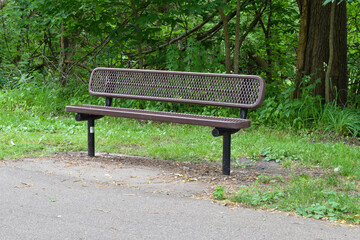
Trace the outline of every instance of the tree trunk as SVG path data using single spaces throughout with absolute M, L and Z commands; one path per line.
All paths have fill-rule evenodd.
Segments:
M 68 49 L 70 44 L 69 43 L 69 38 L 65 36 L 64 35 L 65 31 L 64 24 L 61 24 L 60 29 L 61 34 L 60 39 L 60 47 L 59 66 L 59 70 L 61 78 L 60 82 L 61 86 L 65 86 L 67 82 L 68 72 L 67 64 L 68 65 L 66 61 L 68 60 Z
M 235 41 L 234 58 L 234 74 L 238 74 L 239 72 L 239 60 L 240 42 L 240 6 L 240 0 L 237 0 L 236 20 L 235 31 Z
M 61 34 L 60 37 L 60 48 L 59 63 L 58 70 L 60 74 L 61 77 L 60 82 L 61 86 L 65 86 L 68 82 L 71 71 L 74 65 L 75 66 L 79 66 L 88 70 L 89 68 L 83 64 L 82 65 L 81 61 L 77 61 L 72 59 L 77 49 L 77 46 L 74 37 L 80 35 L 80 31 L 79 30 L 75 32 L 71 33 L 71 35 L 67 34 L 66 31 L 66 25 L 62 23 L 61 22 L 60 29 Z
M 326 72 L 325 81 L 325 102 L 330 102 L 330 91 L 331 93 L 330 86 L 330 81 L 331 81 L 330 77 L 332 66 L 333 61 L 334 57 L 334 30 L 335 12 L 337 1 L 338 0 L 336 0 L 331 4 L 330 21 L 329 40 L 329 59 Z
M 230 39 L 228 26 L 228 22 L 225 14 L 224 13 L 223 9 L 219 8 L 219 12 L 222 20 L 223 21 L 224 31 L 225 52 L 225 59 L 226 73 L 231 73 L 231 56 Z
M 297 66 L 296 89 L 294 93 L 294 97 L 300 97 L 303 84 L 302 80 L 304 76 L 310 76 L 310 82 L 306 84 L 313 84 L 317 79 L 321 79 L 320 83 L 315 86 L 314 94 L 319 95 L 325 99 L 325 88 L 326 66 L 329 62 L 329 48 L 331 4 L 323 5 L 323 0 L 297 0 L 300 11 L 300 23 L 299 42 L 297 56 Z M 333 45 L 334 49 L 332 62 L 330 68 L 329 79 L 331 79 L 330 86 L 329 102 L 337 99 L 338 104 L 345 105 L 347 100 L 347 88 L 348 84 L 347 67 L 347 36 L 346 23 L 347 19 L 346 12 L 346 3 L 345 1 L 335 7 Z
M 268 82 L 272 82 L 273 74 L 273 69 L 272 65 L 273 61 L 272 60 L 273 56 L 273 51 L 272 46 L 270 43 L 272 37 L 271 30 L 273 23 L 272 17 L 273 13 L 273 4 L 272 0 L 268 0 L 268 5 L 269 5 L 268 9 L 269 13 L 268 12 L 266 27 L 264 23 L 260 18 L 260 23 L 264 34 L 266 47 L 266 60 L 267 58 L 266 64 L 259 65 L 257 62 L 258 66 L 266 66 L 266 68 L 263 67 L 265 71 L 267 77 L 266 78 Z

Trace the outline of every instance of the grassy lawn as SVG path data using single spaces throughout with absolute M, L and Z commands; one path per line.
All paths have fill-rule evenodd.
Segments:
M 258 208 L 268 208 L 294 212 L 307 217 L 330 219 L 334 221 L 342 221 L 360 224 L 360 190 L 359 186 L 360 174 L 360 147 L 346 144 L 341 141 L 316 141 L 315 136 L 271 129 L 264 127 L 254 127 L 233 135 L 232 150 L 232 157 L 236 159 L 242 157 L 250 158 L 255 162 L 261 159 L 279 162 L 283 168 L 293 168 L 300 167 L 325 169 L 326 174 L 320 178 L 316 178 L 305 175 L 295 176 L 285 180 L 276 176 L 266 175 L 259 175 L 257 180 L 250 186 L 239 186 L 239 191 L 229 193 L 220 185 L 213 194 L 216 199 L 227 199 Z M 128 154 L 182 161 L 220 161 L 222 154 L 222 139 L 212 137 L 211 128 L 203 127 L 131 120 L 107 117 L 96 121 L 96 151 Z M 49 155 L 56 152 L 83 151 L 87 149 L 86 122 L 76 122 L 72 115 L 58 117 L 35 114 L 18 110 L 10 111 L 2 110 L 0 116 L 0 161 L 28 156 Z

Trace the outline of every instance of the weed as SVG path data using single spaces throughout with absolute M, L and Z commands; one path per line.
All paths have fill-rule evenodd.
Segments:
M 231 198 L 232 201 L 239 202 L 253 206 L 261 206 L 267 204 L 272 204 L 278 201 L 286 196 L 286 194 L 282 191 L 276 190 L 278 191 L 261 191 L 260 189 L 252 188 L 248 188 L 244 186 L 242 186 L 236 194 L 236 195 Z
M 294 164 L 292 160 L 293 159 L 287 158 L 285 159 L 281 162 L 281 166 L 284 168 L 289 169 L 294 167 Z
M 217 188 L 216 186 L 214 193 L 213 191 L 213 195 L 214 199 L 219 200 L 225 200 L 226 198 L 226 193 L 225 193 L 227 190 L 227 188 L 223 186 L 218 186 Z
M 259 174 L 261 175 L 257 176 L 257 180 L 256 183 L 260 183 L 267 184 L 271 183 L 282 182 L 282 183 L 284 182 L 284 178 L 280 175 L 274 175 L 276 176 L 269 175 Z
M 239 167 L 243 169 L 245 169 L 254 165 L 253 164 L 252 162 L 242 163 L 238 163 L 237 160 L 233 160 L 237 163 L 236 164 L 234 167 Z
M 252 162 L 256 162 L 260 160 L 260 154 L 253 153 L 250 157 Z
M 322 125 L 325 125 L 325 132 L 329 131 L 333 131 L 334 132 L 338 135 L 344 135 L 349 134 L 353 136 L 357 136 L 359 134 L 360 130 L 360 114 L 357 112 L 350 109 L 341 109 L 334 107 L 330 107 L 326 104 L 325 109 L 329 109 L 325 112 L 325 114 Z
M 320 203 L 311 204 L 310 206 L 306 206 L 298 207 L 295 211 L 299 214 L 306 217 L 312 217 L 316 219 L 320 219 L 325 218 L 333 221 L 337 221 L 339 219 L 350 219 L 356 222 L 356 214 L 352 214 L 352 210 L 351 210 L 349 205 L 345 204 L 348 200 L 352 199 L 352 197 L 348 195 L 342 193 L 338 193 L 333 191 L 323 191 L 318 194 L 324 196 L 327 200 Z
M 271 208 L 276 208 L 281 210 L 297 212 L 299 215 L 319 219 L 328 219 L 334 221 L 346 221 L 355 223 L 359 223 L 360 201 L 358 192 L 353 192 L 353 194 L 346 193 L 341 191 L 341 187 L 345 186 L 344 190 L 356 190 L 355 183 L 350 186 L 342 185 L 338 183 L 338 189 L 336 190 L 331 186 L 332 182 L 325 179 L 312 178 L 304 174 L 294 178 L 286 184 L 280 186 L 276 184 L 268 185 L 272 178 L 268 176 L 263 176 L 253 185 L 249 187 L 242 186 L 236 194 L 231 199 L 234 201 L 258 207 Z M 265 183 L 266 186 L 260 185 Z
M 283 160 L 298 160 L 301 158 L 297 156 L 292 154 L 288 151 L 283 149 L 280 149 L 276 150 L 271 147 L 269 147 L 261 151 L 260 155 L 263 157 L 264 157 L 264 161 L 272 161 L 279 162 Z

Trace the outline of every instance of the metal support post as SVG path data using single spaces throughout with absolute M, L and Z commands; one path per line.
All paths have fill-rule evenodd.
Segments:
M 242 109 L 240 110 L 240 114 L 239 118 L 242 119 L 246 119 L 247 117 L 248 109 Z
M 231 148 L 231 133 L 229 132 L 225 132 L 223 135 L 223 160 L 222 171 L 223 175 L 230 175 L 230 166 Z
M 102 118 L 104 116 L 96 115 L 82 114 L 78 113 L 75 117 L 76 120 L 79 121 L 88 121 L 88 156 L 92 156 L 91 157 L 95 156 L 95 136 L 94 138 L 95 130 L 95 120 Z
M 223 175 L 230 175 L 230 171 L 231 163 L 230 165 L 231 153 L 231 134 L 233 134 L 239 131 L 239 129 L 231 129 L 219 128 L 215 128 L 212 130 L 212 134 L 214 137 L 223 136 L 223 158 L 222 171 Z
M 109 97 L 106 97 L 105 102 L 105 106 L 111 107 L 110 106 L 112 105 L 112 101 L 113 99 Z
M 95 128 L 95 120 L 93 119 L 89 119 L 88 122 L 88 156 L 93 157 L 95 156 L 95 140 L 94 136 Z

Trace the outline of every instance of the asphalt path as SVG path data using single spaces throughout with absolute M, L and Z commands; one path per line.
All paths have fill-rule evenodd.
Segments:
M 114 167 L 108 168 L 102 164 L 75 165 L 63 162 L 44 159 L 27 159 L 19 161 L 0 161 L 0 240 L 25 239 L 160 239 L 293 239 L 360 239 L 360 228 L 356 226 L 346 226 L 328 222 L 287 215 L 283 213 L 228 207 L 209 200 L 199 199 L 191 196 L 202 187 L 200 183 L 182 185 L 175 182 L 156 182 L 154 177 L 162 173 L 155 169 L 136 167 Z M 184 190 L 186 194 L 178 194 Z

